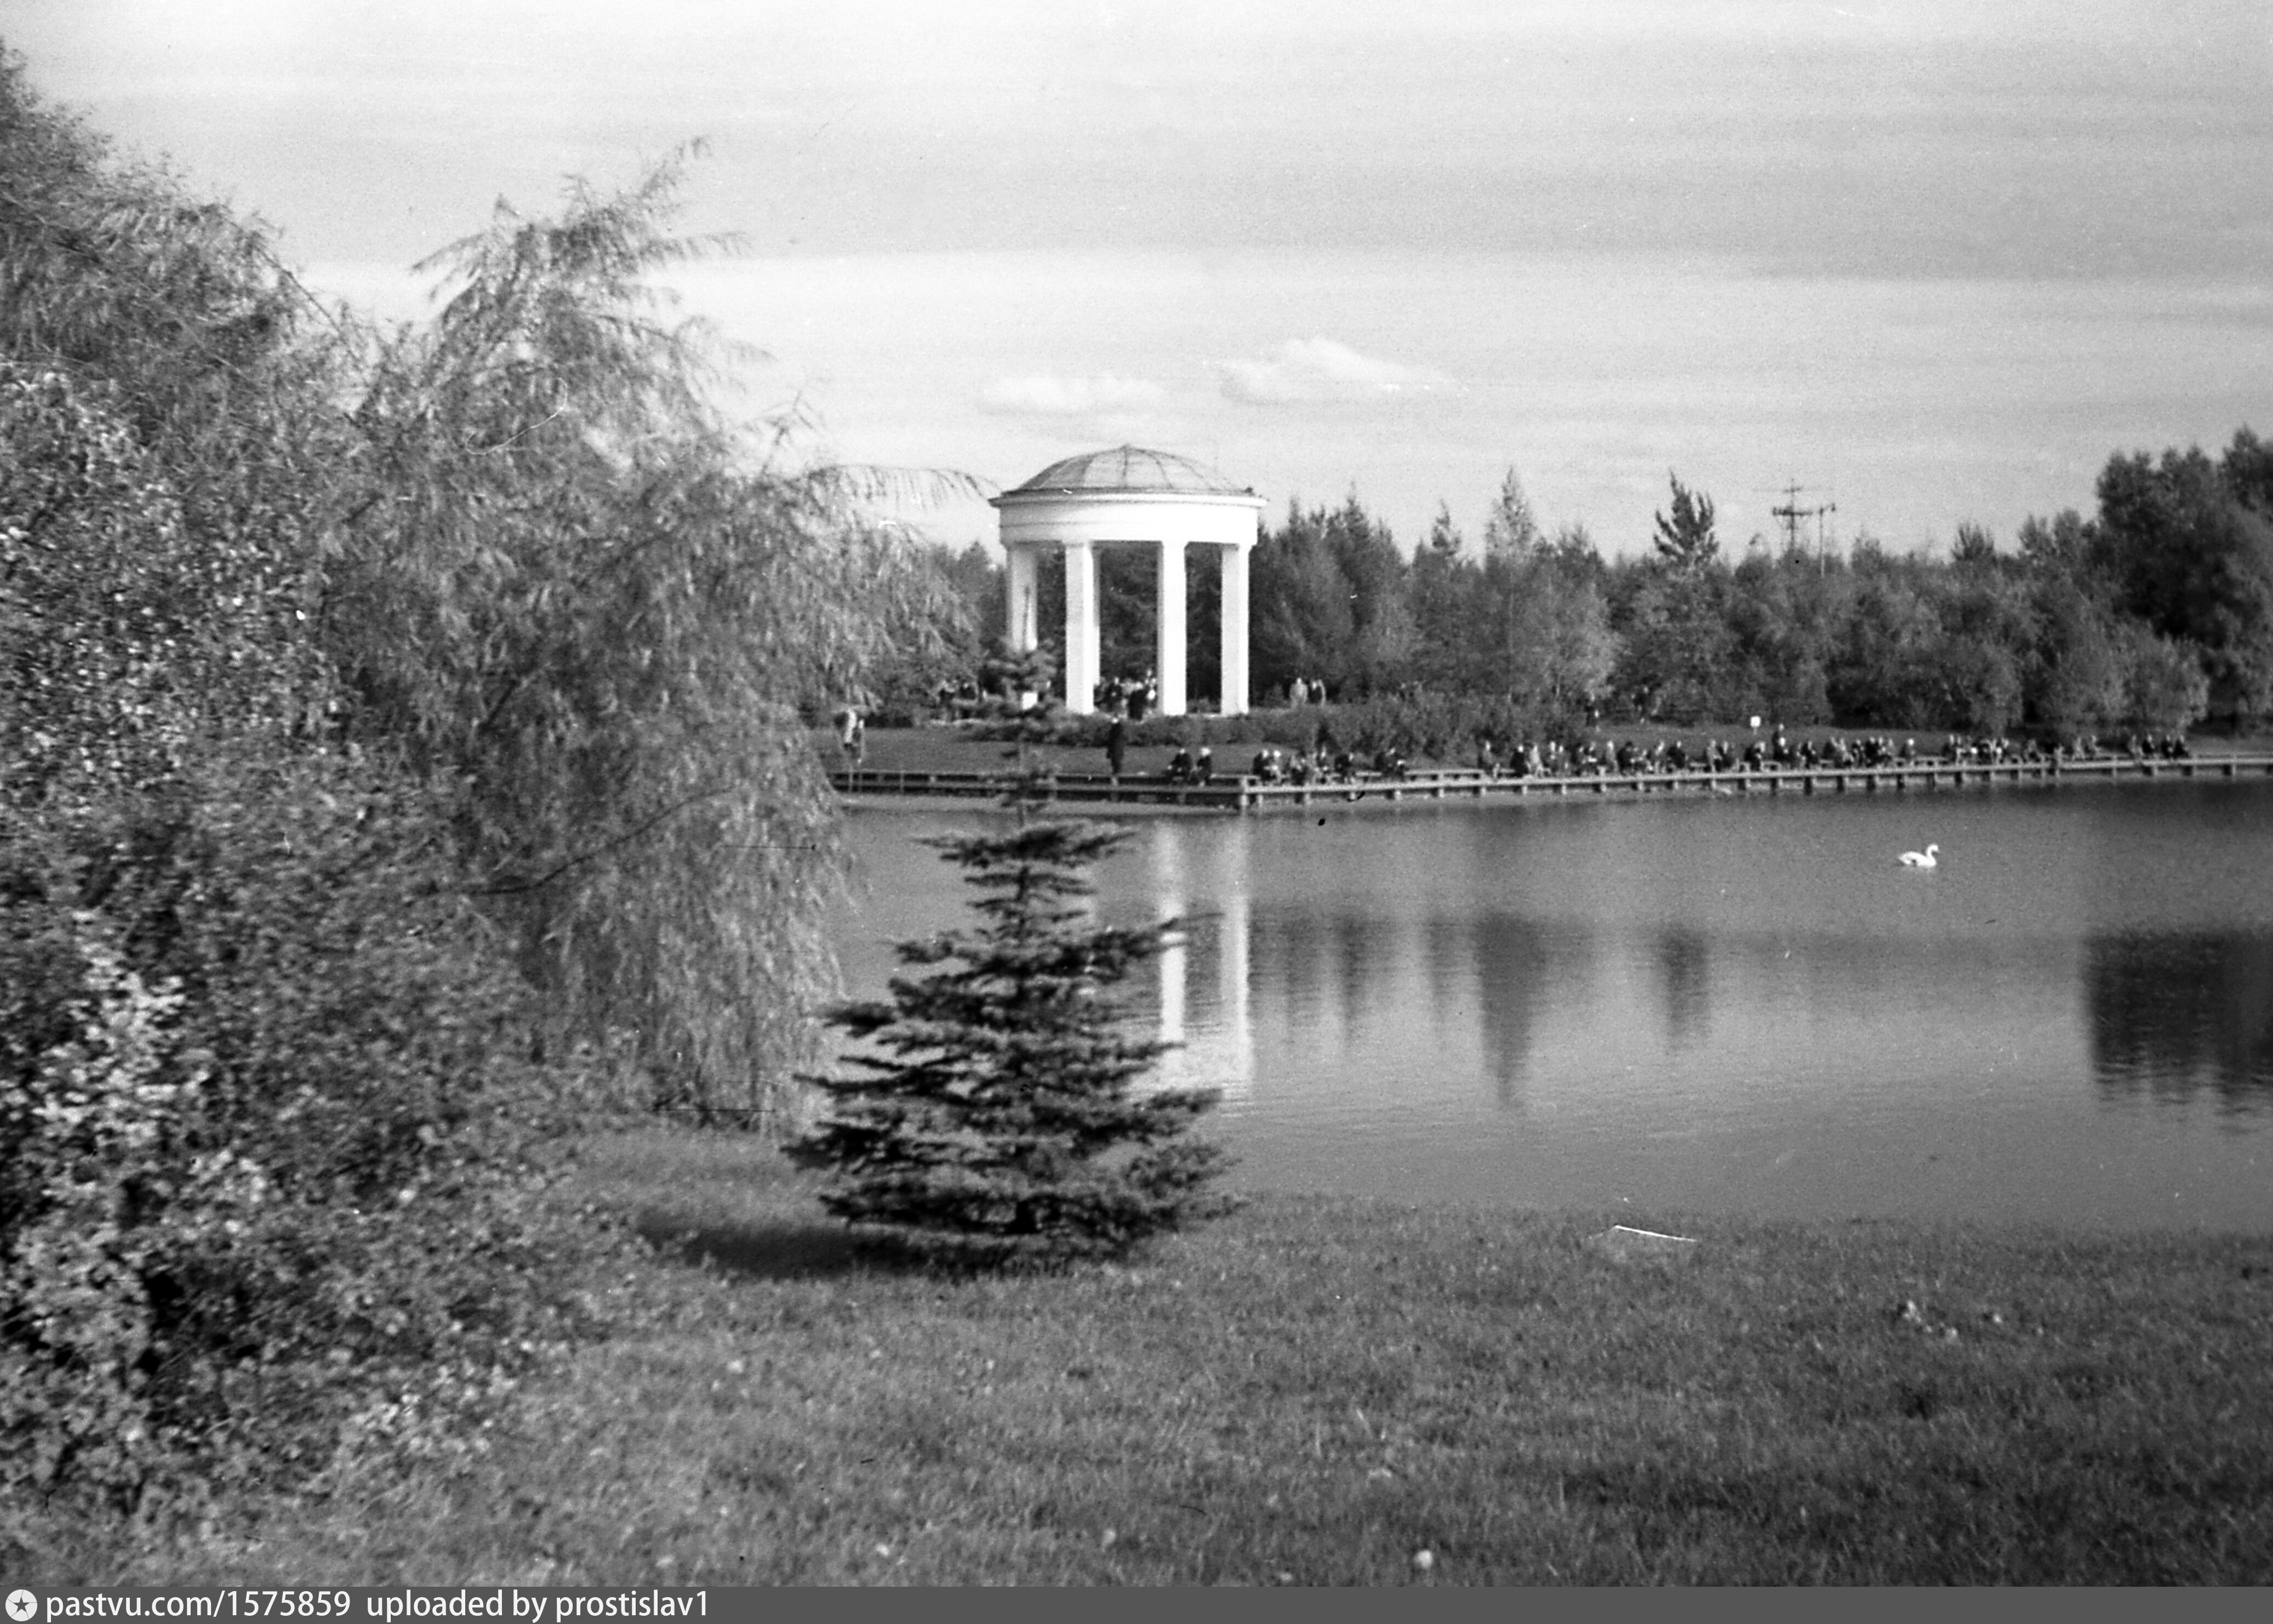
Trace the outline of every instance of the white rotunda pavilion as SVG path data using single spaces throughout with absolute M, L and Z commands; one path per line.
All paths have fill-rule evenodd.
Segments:
M 1070 712 L 1090 714 L 1101 671 L 1096 549 L 1137 544 L 1157 550 L 1158 638 L 1155 664 L 1160 715 L 1186 713 L 1185 547 L 1191 544 L 1221 547 L 1221 714 L 1244 714 L 1249 708 L 1249 555 L 1256 541 L 1264 498 L 1196 461 L 1169 453 L 1124 445 L 1056 461 L 1016 489 L 993 499 L 1008 562 L 1008 640 L 1016 651 L 1031 650 L 1039 643 L 1038 565 L 1043 549 L 1064 552 L 1066 587 L 1065 700 Z

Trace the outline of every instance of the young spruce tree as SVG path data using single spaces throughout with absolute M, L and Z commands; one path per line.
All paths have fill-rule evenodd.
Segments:
M 1138 927 L 1102 926 L 1079 904 L 1092 893 L 1090 868 L 1130 838 L 1124 827 L 1034 816 L 1041 781 L 1025 765 L 1031 713 L 1020 737 L 1020 788 L 1010 797 L 1016 821 L 1008 833 L 943 836 L 928 842 L 966 873 L 983 925 L 898 945 L 904 964 L 943 966 L 928 976 L 895 977 L 889 999 L 847 1004 L 831 1013 L 831 1024 L 874 1044 L 878 1052 L 849 1058 L 854 1075 L 813 1078 L 829 1100 L 822 1122 L 789 1149 L 795 1161 L 834 1174 L 821 1199 L 828 1211 L 855 1224 L 885 1226 L 923 1242 L 989 1258 L 1121 1255 L 1152 1235 L 1229 1211 L 1236 1203 L 1208 1187 L 1227 1167 L 1225 1153 L 1187 1132 L 1218 1097 L 1212 1089 L 1162 1089 L 1139 1095 L 1132 1087 L 1171 1044 L 1132 1036 L 1112 990 L 1160 948 L 1176 922 Z M 989 670 L 1014 692 L 1039 690 L 1039 674 Z

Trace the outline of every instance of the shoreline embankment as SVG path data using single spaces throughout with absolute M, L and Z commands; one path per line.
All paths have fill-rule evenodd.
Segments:
M 1365 773 L 1301 783 L 1268 781 L 1254 775 L 1218 773 L 1200 782 L 1155 773 L 1099 774 L 1045 768 L 1045 798 L 1056 801 L 1243 812 L 1338 805 L 1388 805 L 1411 801 L 1508 802 L 1610 797 L 1896 794 L 1969 788 L 2201 780 L 2273 782 L 2273 752 L 2164 758 L 2104 756 L 2078 760 L 1981 761 L 1918 760 L 1872 767 L 1796 767 L 1733 770 L 1613 771 L 1570 775 L 1514 775 L 1474 768 L 1430 768 L 1398 774 Z M 949 770 L 862 765 L 832 769 L 831 784 L 845 797 L 911 799 L 1000 797 L 1013 786 L 1014 775 L 1001 770 Z

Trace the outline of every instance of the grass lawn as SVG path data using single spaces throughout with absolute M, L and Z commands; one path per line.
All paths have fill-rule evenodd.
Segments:
M 629 1278 L 600 1282 L 619 1330 L 523 1394 L 516 1418 L 469 1468 L 367 1476 L 329 1499 L 246 1508 L 246 1522 L 165 1545 L 95 1529 L 47 1530 L 11 1568 L 13 1583 L 2267 1583 L 2273 1565 L 2273 1239 L 1698 1220 L 1682 1257 L 1624 1256 L 1589 1241 L 1610 1219 L 1275 1197 L 1121 1266 L 1050 1276 L 959 1276 L 861 1257 L 810 1202 L 807 1186 L 761 1145 L 656 1130 L 594 1144 L 583 1188 L 636 1216 L 659 1252 Z

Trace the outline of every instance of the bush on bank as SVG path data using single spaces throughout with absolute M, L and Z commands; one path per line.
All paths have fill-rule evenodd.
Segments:
M 181 198 L 164 176 L 110 163 L 100 142 L 28 98 L 17 64 L 0 56 L 0 1516 L 24 1504 L 183 1514 L 251 1485 L 304 1486 L 374 1442 L 394 1452 L 470 1448 L 468 1420 L 581 1321 L 564 1272 L 607 1255 L 608 1243 L 539 1207 L 559 1127 L 581 1115 L 585 1058 L 541 1045 L 539 1012 L 499 936 L 467 896 L 450 822 L 389 751 L 342 745 L 343 695 L 321 644 L 323 470 L 340 423 L 331 338 L 304 333 L 288 283 L 251 230 Z
M 306 571 L 284 535 L 204 522 L 110 392 L 57 369 L 0 368 L 0 1492 L 150 1512 L 187 1509 L 246 1483 L 308 1481 L 361 1438 L 435 1448 L 500 1384 L 575 1326 L 563 1269 L 598 1247 L 536 1213 L 552 1135 L 581 1115 L 582 1063 L 544 1064 L 532 997 L 455 876 L 448 829 L 424 793 L 397 772 L 325 742 L 329 690 L 298 613 Z
M 341 762 L 274 761 L 225 750 L 212 763 L 149 795 L 103 797 L 67 816 L 0 812 L 0 1484 L 10 1493 L 88 1497 L 129 1510 L 184 1509 L 245 1483 L 306 1480 L 361 1437 L 435 1448 L 496 1388 L 578 1328 L 570 1279 L 599 1249 L 587 1234 L 541 1213 L 551 1135 L 575 1115 L 571 1068 L 537 1064 L 529 999 L 451 883 L 431 824 L 414 798 Z

